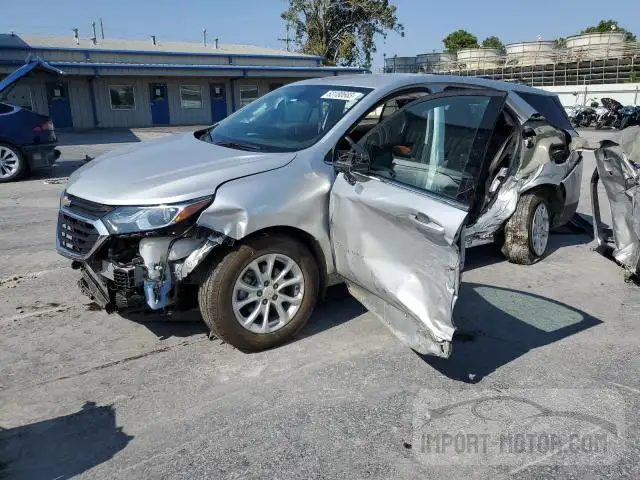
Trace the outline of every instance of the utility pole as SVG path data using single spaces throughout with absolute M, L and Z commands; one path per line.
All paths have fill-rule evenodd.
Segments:
M 290 51 L 290 45 L 293 41 L 290 37 L 289 33 L 290 27 L 289 23 L 288 25 L 287 23 L 286 30 L 286 34 L 285 38 L 278 38 L 277 40 L 286 44 L 286 51 Z
M 104 31 L 102 18 L 99 19 L 99 20 L 101 32 L 101 37 L 104 41 Z

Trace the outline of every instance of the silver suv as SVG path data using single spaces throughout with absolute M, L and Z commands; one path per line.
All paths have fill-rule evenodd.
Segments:
M 199 305 L 204 320 L 215 335 L 243 351 L 257 351 L 284 343 L 302 329 L 328 285 L 345 281 L 351 293 L 413 349 L 421 353 L 448 357 L 455 328 L 452 317 L 467 246 L 498 241 L 509 261 L 529 265 L 545 255 L 550 228 L 565 223 L 576 210 L 583 167 L 574 131 L 556 96 L 527 86 L 470 78 L 418 75 L 362 75 L 301 81 L 271 92 L 211 128 L 111 151 L 74 172 L 61 199 L 56 248 L 83 273 L 79 283 L 85 294 L 110 311 L 186 309 Z

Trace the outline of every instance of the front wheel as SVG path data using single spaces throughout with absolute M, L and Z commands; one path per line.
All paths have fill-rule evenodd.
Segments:
M 502 252 L 510 262 L 525 265 L 529 265 L 534 263 L 544 256 L 547 250 L 550 228 L 550 212 L 547 198 L 540 192 L 523 194 L 518 202 L 515 212 L 507 222 L 505 226 L 504 241 Z
M 305 246 L 287 236 L 266 235 L 252 239 L 230 251 L 221 261 L 213 265 L 199 287 L 199 303 L 203 320 L 217 337 L 244 352 L 255 352 L 279 346 L 290 340 L 303 328 L 313 311 L 317 300 L 319 288 L 319 272 L 314 258 Z

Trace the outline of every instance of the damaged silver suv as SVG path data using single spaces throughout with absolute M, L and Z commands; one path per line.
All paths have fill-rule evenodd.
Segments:
M 329 284 L 345 281 L 351 293 L 412 348 L 421 353 L 448 357 L 455 328 L 452 318 L 466 247 L 498 241 L 509 261 L 529 265 L 545 255 L 550 228 L 565 223 L 576 210 L 583 168 L 575 133 L 556 96 L 524 86 L 472 78 L 418 75 L 362 75 L 301 81 L 273 91 L 208 129 L 115 150 L 83 166 L 72 175 L 61 199 L 56 248 L 82 272 L 80 286 L 86 294 L 109 311 L 187 309 L 199 305 L 204 320 L 215 335 L 243 351 L 258 351 L 287 342 L 302 328 Z

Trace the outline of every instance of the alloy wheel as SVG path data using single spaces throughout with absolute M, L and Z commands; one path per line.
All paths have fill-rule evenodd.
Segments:
M 238 276 L 233 288 L 232 305 L 236 320 L 246 329 L 255 333 L 271 333 L 280 329 L 290 322 L 298 311 L 303 299 L 305 288 L 304 276 L 300 267 L 293 259 L 283 254 L 270 253 L 260 256 L 247 265 Z
M 19 158 L 18 153 L 13 150 L 13 149 L 6 146 L 0 146 L 0 178 L 9 178 L 14 176 L 17 171 L 19 167 Z
M 531 246 L 533 251 L 537 257 L 541 257 L 546 250 L 549 236 L 550 224 L 548 210 L 544 202 L 539 203 L 534 212 L 531 228 Z

